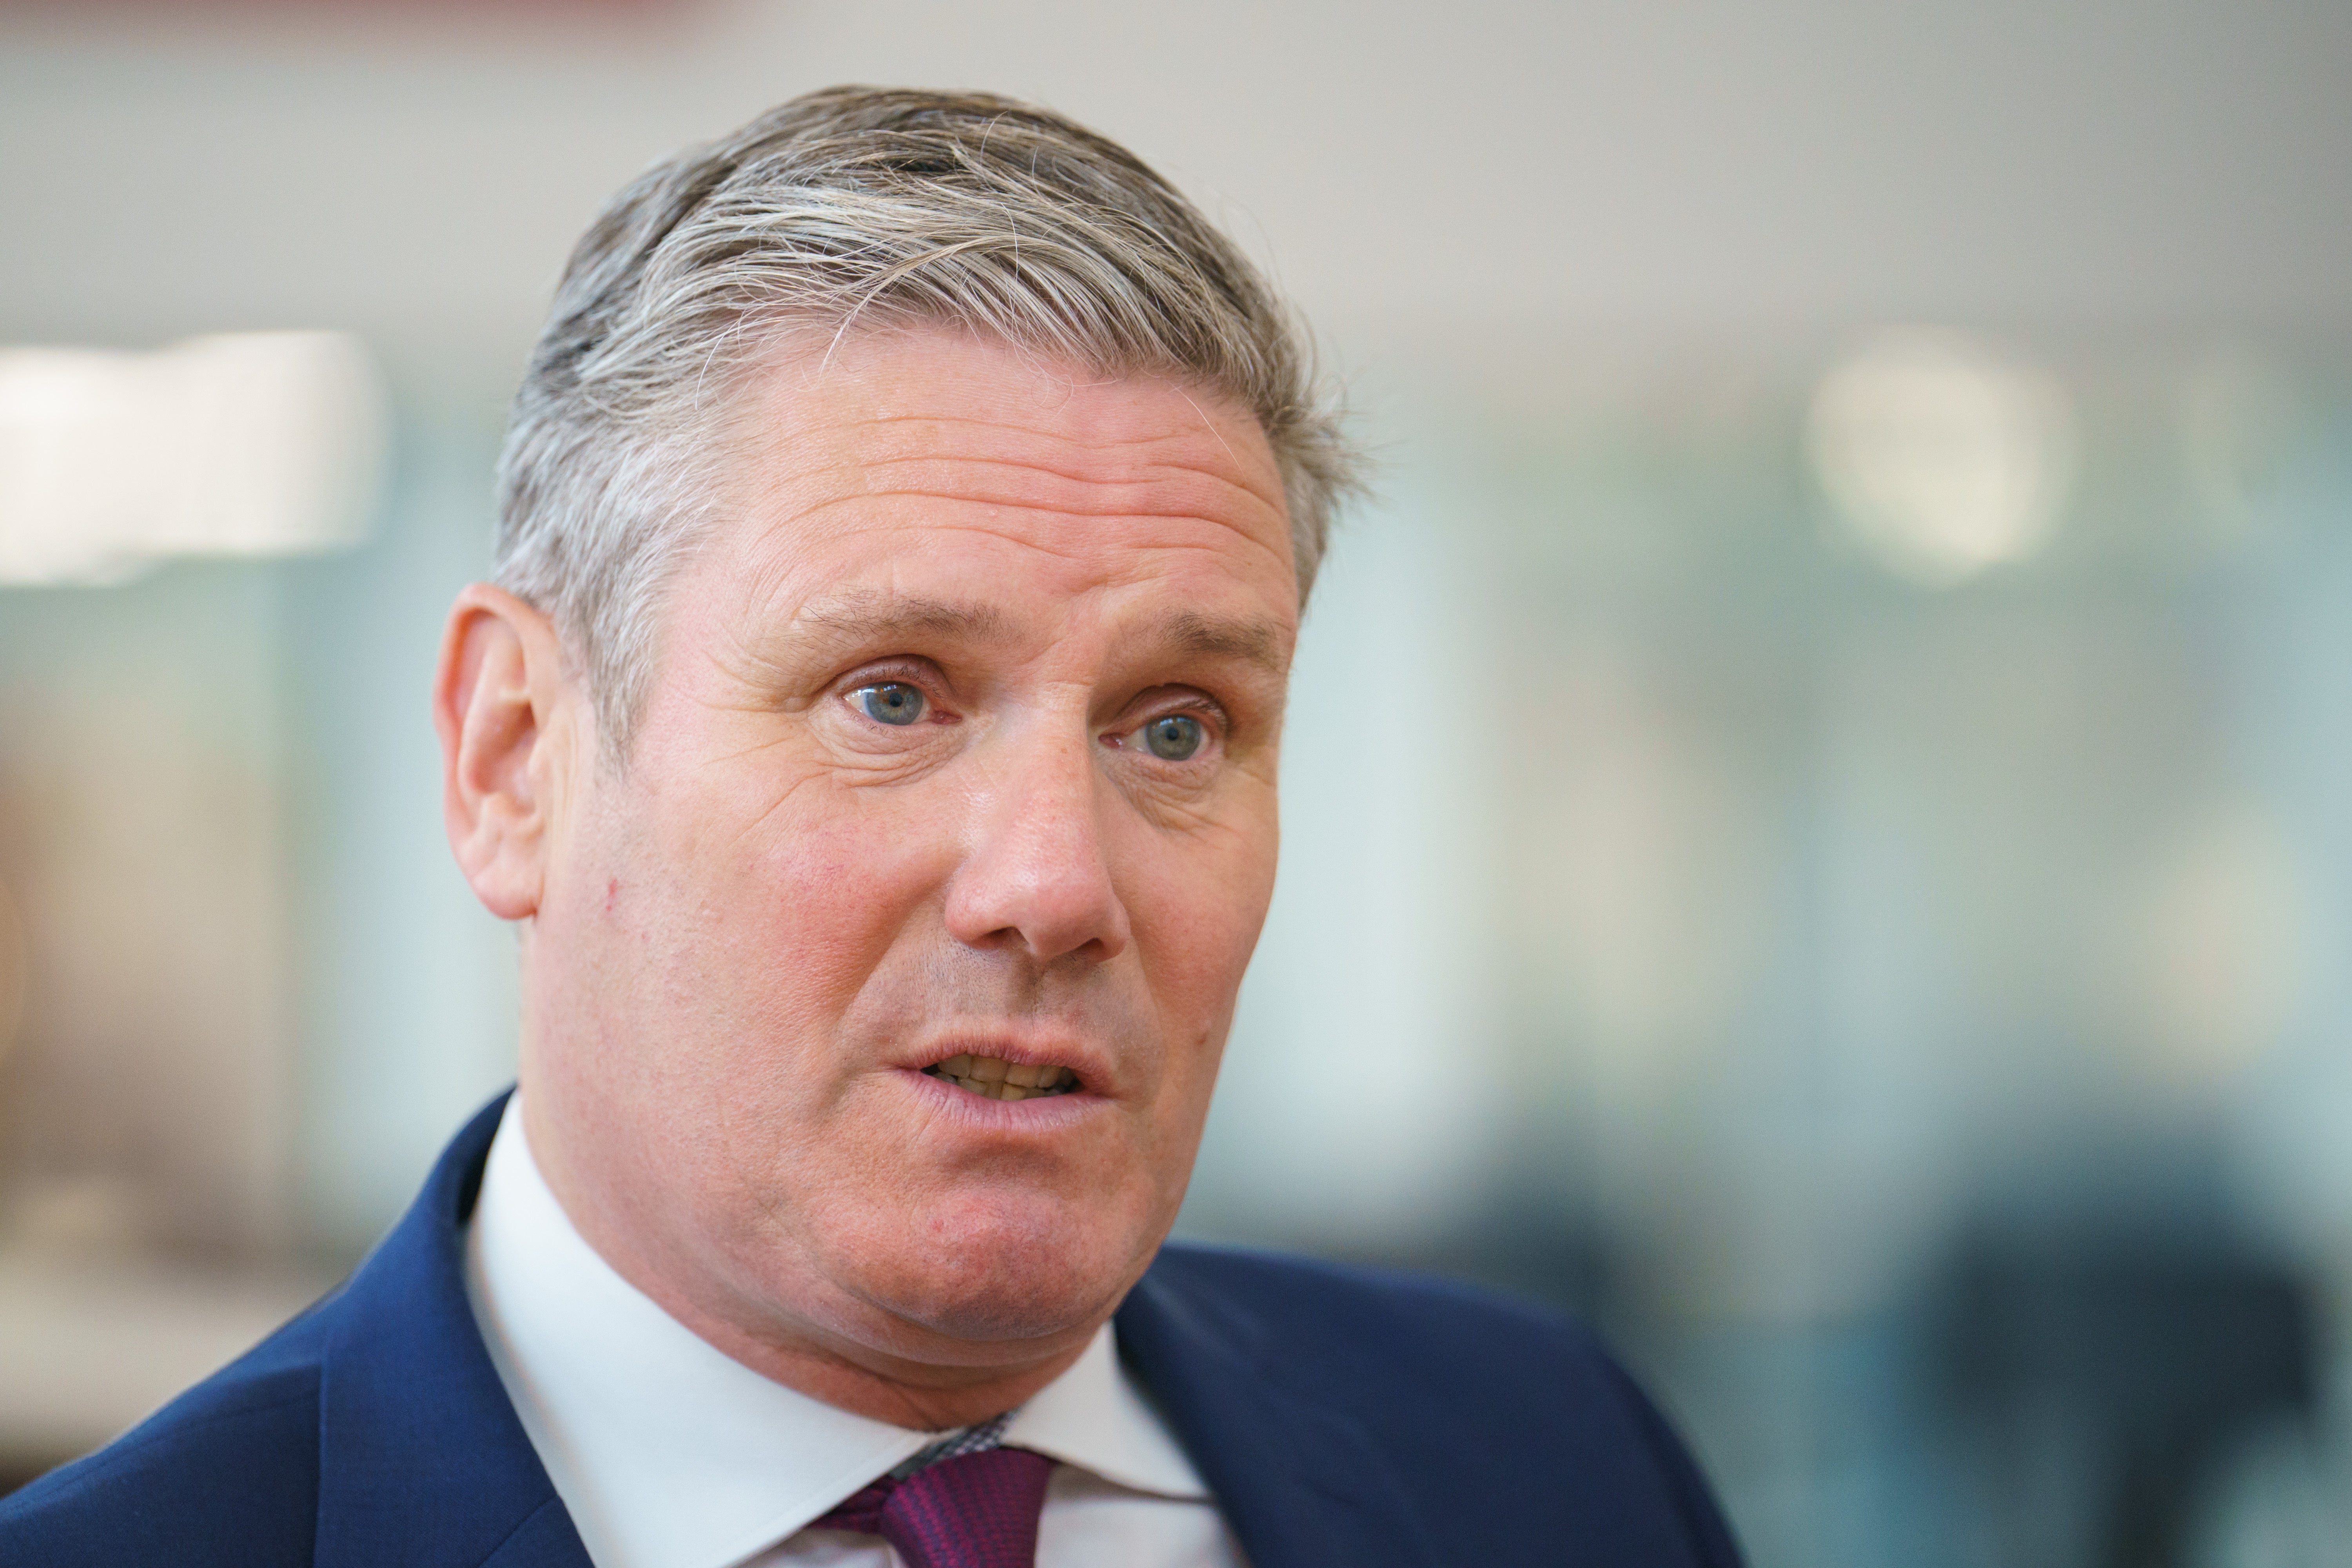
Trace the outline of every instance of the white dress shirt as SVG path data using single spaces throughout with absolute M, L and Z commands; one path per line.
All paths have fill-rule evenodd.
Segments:
M 770 1380 L 711 1347 L 623 1279 L 580 1236 L 544 1182 L 526 1142 L 516 1100 L 509 1102 L 491 1149 L 467 1243 L 466 1282 L 474 1315 L 508 1394 L 597 1568 L 900 1568 L 900 1558 L 875 1536 L 803 1527 L 944 1434 L 904 1429 L 839 1410 Z M 1117 1356 L 1112 1326 L 1105 1324 L 1078 1361 L 1018 1410 L 1003 1440 L 1056 1459 L 1041 1521 L 1037 1568 L 1244 1568 L 1244 1556 L 1197 1473 Z

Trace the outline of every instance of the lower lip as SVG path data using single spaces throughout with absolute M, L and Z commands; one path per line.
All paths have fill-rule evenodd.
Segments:
M 904 1069 L 901 1075 L 912 1080 L 916 1092 L 935 1098 L 942 1112 L 965 1117 L 973 1124 L 1002 1130 L 1048 1131 L 1076 1123 L 1108 1103 L 1103 1096 L 1081 1089 L 1012 1101 L 985 1099 L 929 1074 L 916 1069 Z

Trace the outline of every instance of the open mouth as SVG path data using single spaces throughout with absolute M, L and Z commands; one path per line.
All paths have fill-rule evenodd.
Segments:
M 983 1098 L 1011 1101 L 1072 1093 L 1080 1087 L 1076 1075 L 1070 1068 L 1009 1062 L 1002 1058 L 961 1054 L 923 1069 L 926 1073 Z

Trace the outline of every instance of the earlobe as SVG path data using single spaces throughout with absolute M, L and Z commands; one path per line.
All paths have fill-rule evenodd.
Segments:
M 486 907 L 504 920 L 522 920 L 537 912 L 546 876 L 546 859 L 562 776 L 556 710 L 568 695 L 558 637 L 546 616 L 531 605 L 495 587 L 476 584 L 461 592 L 448 617 L 434 689 L 435 720 L 444 755 L 446 826 L 458 866 Z

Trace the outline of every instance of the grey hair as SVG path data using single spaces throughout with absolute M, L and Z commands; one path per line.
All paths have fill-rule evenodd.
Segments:
M 718 446 L 704 405 L 789 331 L 953 325 L 1100 375 L 1171 374 L 1216 391 L 1252 411 L 1263 426 L 1284 481 L 1301 602 L 1314 581 L 1334 514 L 1361 473 L 1300 324 L 1237 248 L 1157 174 L 1117 144 L 1044 110 L 989 95 L 839 87 L 789 100 L 726 137 L 662 160 L 612 200 L 574 249 L 516 399 L 499 465 L 495 581 L 550 616 L 589 686 L 609 758 L 621 761 L 651 676 L 663 592 L 709 516 Z

